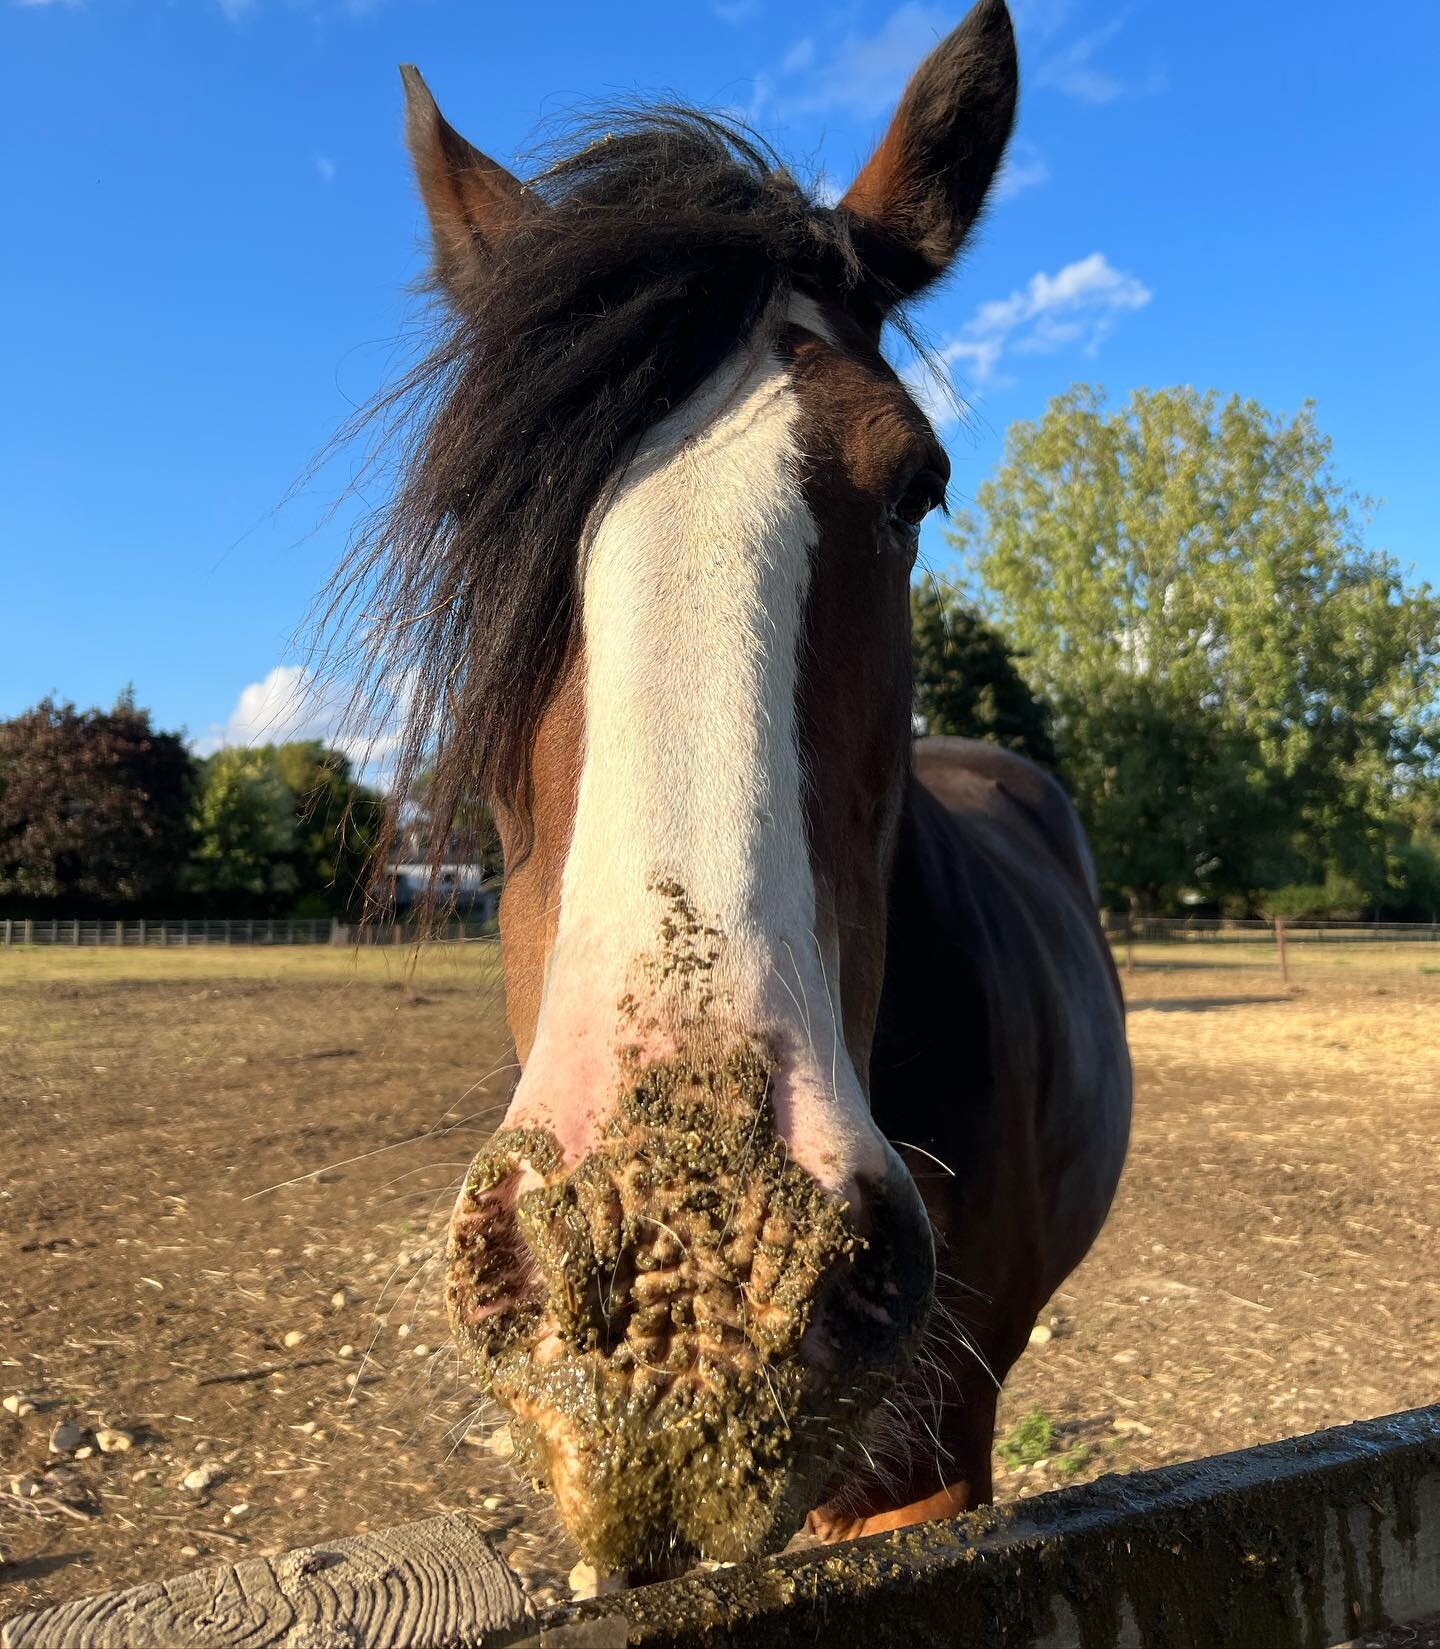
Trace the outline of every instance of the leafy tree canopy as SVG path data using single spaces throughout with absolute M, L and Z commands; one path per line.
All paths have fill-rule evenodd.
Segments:
M 961 590 L 953 584 L 929 578 L 911 589 L 915 717 L 924 733 L 957 735 L 988 740 L 1053 769 L 1056 762 L 1049 707 L 1027 685 L 1000 633 L 977 616 L 964 602 Z
M 1248 401 L 1183 388 L 1136 392 L 1124 408 L 1109 409 L 1100 390 L 1080 385 L 1053 401 L 1041 420 L 1011 426 L 1002 463 L 954 534 L 975 600 L 1013 644 L 1026 681 L 1055 708 L 1057 755 L 1095 840 L 1102 881 L 1136 903 L 1168 902 L 1185 888 L 1217 901 L 1256 906 L 1263 887 L 1341 885 L 1397 909 L 1411 897 L 1398 883 L 1397 799 L 1434 780 L 1440 760 L 1440 604 L 1428 586 L 1409 587 L 1397 562 L 1360 539 L 1364 504 L 1337 483 L 1311 406 L 1286 419 Z
M 177 735 L 156 731 L 128 689 L 111 710 L 83 710 L 48 699 L 0 725 L 0 902 L 28 914 L 65 904 L 67 911 L 106 912 L 138 907 L 162 897 L 189 848 L 188 810 L 195 764 Z

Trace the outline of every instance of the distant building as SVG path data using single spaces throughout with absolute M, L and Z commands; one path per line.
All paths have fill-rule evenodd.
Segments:
M 395 909 L 402 914 L 432 900 L 436 911 L 454 910 L 455 914 L 484 920 L 493 917 L 498 910 L 499 882 L 482 863 L 443 863 L 435 867 L 424 861 L 393 863 L 387 869 Z

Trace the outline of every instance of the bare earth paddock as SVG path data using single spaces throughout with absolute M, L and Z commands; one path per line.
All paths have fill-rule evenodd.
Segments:
M 428 951 L 410 979 L 401 952 L 311 950 L 5 951 L 0 971 L 0 1391 L 36 1403 L 0 1419 L 0 1612 L 461 1507 L 508 1531 L 504 1551 L 538 1593 L 564 1596 L 573 1559 L 538 1500 L 511 1476 L 493 1415 L 478 1417 L 446 1344 L 432 1243 L 456 1183 L 510 1082 L 493 947 L 479 944 Z M 1206 1454 L 1436 1400 L 1440 1363 L 1440 946 L 1293 945 L 1288 990 L 1267 946 L 1142 946 L 1126 984 L 1138 1083 L 1133 1151 L 1113 1218 L 1094 1252 L 1054 1302 L 1002 1399 L 996 1493 L 1007 1500 L 1064 1482 Z M 122 1429 L 134 1439 L 124 1452 L 53 1455 L 47 1442 L 63 1420 Z M 212 1462 L 210 1486 L 187 1490 L 182 1479 Z

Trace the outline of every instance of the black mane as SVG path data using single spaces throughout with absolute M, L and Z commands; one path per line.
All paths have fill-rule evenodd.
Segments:
M 544 205 L 489 255 L 482 279 L 444 304 L 439 335 L 428 356 L 372 410 L 399 448 L 395 494 L 355 540 L 333 588 L 330 619 L 359 644 L 370 714 L 400 711 L 404 727 L 395 764 L 394 792 L 401 805 L 424 772 L 428 812 L 441 842 L 460 806 L 497 799 L 523 822 L 529 801 L 528 761 L 535 730 L 576 642 L 578 549 L 587 520 L 648 429 L 687 397 L 756 329 L 780 286 L 798 285 L 839 297 L 861 279 L 846 213 L 815 205 L 754 136 L 690 110 L 667 108 L 608 117 L 577 152 L 536 175 L 527 186 Z

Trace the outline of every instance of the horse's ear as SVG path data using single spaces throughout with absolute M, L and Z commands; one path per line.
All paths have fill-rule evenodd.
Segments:
M 416 66 L 403 64 L 400 71 L 406 94 L 406 136 L 433 234 L 436 274 L 452 295 L 466 288 L 485 263 L 487 253 L 529 210 L 521 181 L 470 144 L 444 118 Z
M 882 308 L 908 297 L 946 271 L 980 213 L 1011 133 L 1017 97 L 1018 69 L 1013 30 L 1005 0 L 979 0 L 962 22 L 924 61 L 907 87 L 887 133 L 840 203 L 855 219 L 857 249 L 869 267 Z

